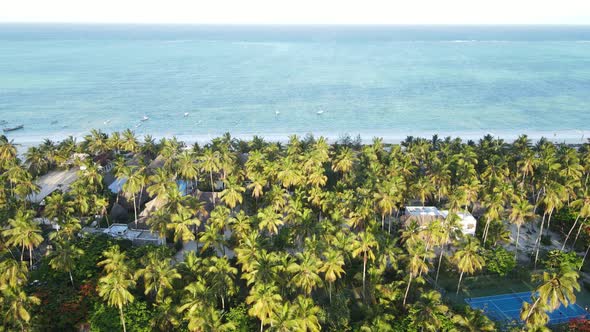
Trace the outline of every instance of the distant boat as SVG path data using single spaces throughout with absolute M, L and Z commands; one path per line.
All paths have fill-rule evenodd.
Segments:
M 149 117 L 144 115 L 142 119 L 141 120 L 142 122 L 146 122 L 145 121 L 149 120 Z
M 277 117 L 280 113 L 280 111 L 275 111 L 275 115 L 277 115 Z
M 110 118 L 109 120 L 105 120 L 104 123 L 106 125 L 110 123 L 111 122 Z
M 5 120 L 0 120 L 0 125 L 6 125 L 7 123 L 7 121 Z
M 56 124 L 59 122 L 57 120 L 53 120 L 53 122 L 52 120 L 50 124 L 53 124 L 51 125 Z
M 24 125 L 17 125 L 19 126 L 4 128 L 3 131 L 6 132 L 7 132 L 19 130 L 24 128 Z
M 137 128 L 141 126 L 142 124 L 143 123 L 139 123 L 135 125 L 135 128 Z
M 184 114 L 184 117 L 188 117 L 189 115 L 188 111 L 187 113 L 186 111 Z
M 317 114 L 320 115 L 324 113 L 324 111 L 323 110 L 319 110 L 318 112 L 317 110 Z

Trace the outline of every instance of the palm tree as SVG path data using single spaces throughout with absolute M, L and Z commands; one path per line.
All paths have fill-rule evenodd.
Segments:
M 420 299 L 417 303 L 413 305 L 410 311 L 414 319 L 414 324 L 420 327 L 420 331 L 430 331 L 435 332 L 441 330 L 442 323 L 440 319 L 440 315 L 445 315 L 448 311 L 448 307 L 442 303 L 440 293 L 436 291 L 432 290 L 421 294 Z
M 420 177 L 411 187 L 413 192 L 419 197 L 423 207 L 424 206 L 427 199 L 431 196 L 432 192 L 434 189 L 434 187 L 428 178 L 422 177 Z
M 220 193 L 220 199 L 232 210 L 236 205 L 241 204 L 243 200 L 243 196 L 241 195 L 245 192 L 245 188 L 238 184 L 237 178 L 233 177 L 230 177 L 226 179 L 225 185 L 225 189 Z
M 23 261 L 25 249 L 28 249 L 30 265 L 32 268 L 33 257 L 32 250 L 43 242 L 43 238 L 41 234 L 41 230 L 38 224 L 33 221 L 32 213 L 28 211 L 24 212 L 22 210 L 18 210 L 15 217 L 8 220 L 10 228 L 3 230 L 2 234 L 6 239 L 6 245 L 14 247 L 18 247 L 22 248 L 21 253 L 21 261 Z
M 210 264 L 205 274 L 213 281 L 211 287 L 217 295 L 221 298 L 222 306 L 222 310 L 225 311 L 225 300 L 226 296 L 232 296 L 235 292 L 235 277 L 238 272 L 236 268 L 232 266 L 227 257 L 222 257 L 220 258 L 215 256 L 210 258 Z
M 306 250 L 305 252 L 295 254 L 298 262 L 293 262 L 287 267 L 287 271 L 293 275 L 290 281 L 296 286 L 302 290 L 305 295 L 310 296 L 312 291 L 314 290 L 321 281 L 321 277 L 318 274 L 322 265 L 321 261 L 312 253 Z
M 476 239 L 468 236 L 467 240 L 460 249 L 457 250 L 453 256 L 453 260 L 457 267 L 460 272 L 460 277 L 458 282 L 457 291 L 457 295 L 459 292 L 460 286 L 464 273 L 472 274 L 482 269 L 485 264 L 485 260 L 483 256 L 479 253 L 480 251 L 479 241 Z
M 518 247 L 520 234 L 520 230 L 523 224 L 527 221 L 534 216 L 534 207 L 529 203 L 528 199 L 518 196 L 512 201 L 512 208 L 509 217 L 511 222 L 517 226 L 517 234 L 515 242 L 515 258 L 519 257 L 518 256 Z
M 408 257 L 409 259 L 407 266 L 408 281 L 403 301 L 403 306 L 405 306 L 409 292 L 413 279 L 420 277 L 422 273 L 426 273 L 428 270 L 428 265 L 427 260 L 434 255 L 432 252 L 426 250 L 424 243 L 420 240 L 414 242 L 407 242 Z
M 138 220 L 137 215 L 138 211 L 137 206 L 137 201 L 136 196 L 141 190 L 142 192 L 146 182 L 146 178 L 144 174 L 144 168 L 140 168 L 136 169 L 134 167 L 130 167 L 131 173 L 128 175 L 127 180 L 124 184 L 122 188 L 126 195 L 133 200 L 134 216 L 134 221 L 137 229 Z
M 278 234 L 278 227 L 283 226 L 284 222 L 281 217 L 281 215 L 274 211 L 273 207 L 266 207 L 258 213 L 259 224 L 258 225 L 260 230 L 266 229 L 267 232 L 272 236 Z
M 324 254 L 324 260 L 322 265 L 318 271 L 324 273 L 324 278 L 329 284 L 329 294 L 330 304 L 332 301 L 332 286 L 335 281 L 341 277 L 341 275 L 346 273 L 343 268 L 345 264 L 343 255 L 338 251 L 334 249 L 328 249 Z
M 451 209 L 438 230 L 438 243 L 440 251 L 439 256 L 435 281 L 437 284 L 439 275 L 441 264 L 442 266 L 442 259 L 445 253 L 445 246 L 449 244 L 463 235 L 459 223 L 460 217 Z
M 152 293 L 156 293 L 156 298 L 160 303 L 164 296 L 165 290 L 172 289 L 174 280 L 182 278 L 176 269 L 172 267 L 171 258 L 162 259 L 159 255 L 154 252 L 150 252 L 144 261 L 144 268 L 138 269 L 135 273 L 135 278 L 136 280 L 143 276 L 145 289 L 145 295 Z
M 252 307 L 248 311 L 249 315 L 257 317 L 261 321 L 260 328 L 262 332 L 265 322 L 270 320 L 274 313 L 280 305 L 282 298 L 278 293 L 278 287 L 272 284 L 260 283 L 250 290 L 250 294 L 246 299 L 246 303 Z
M 174 241 L 178 241 L 187 242 L 195 239 L 195 234 L 190 230 L 193 225 L 200 225 L 200 220 L 194 217 L 191 212 L 186 209 L 182 209 L 176 213 L 171 215 L 170 219 L 170 223 L 168 223 L 167 228 L 174 230 Z
M 74 286 L 74 282 L 72 274 L 72 271 L 74 268 L 77 260 L 84 255 L 84 251 L 73 244 L 65 243 L 58 243 L 57 248 L 50 261 L 49 264 L 52 268 L 58 271 L 67 272 L 71 282 L 73 288 Z
M 6 331 L 10 331 L 10 323 L 16 328 L 18 326 L 23 332 L 28 324 L 31 318 L 29 311 L 31 306 L 40 304 L 40 299 L 35 296 L 30 296 L 26 294 L 26 292 L 19 287 L 15 288 L 9 288 L 3 289 L 1 298 L 0 299 L 0 304 L 5 304 L 2 306 L 4 310 L 2 313 L 1 320 L 6 323 L 3 327 L 9 327 Z
M 189 180 L 194 180 L 195 188 L 197 188 L 198 184 L 199 169 L 197 164 L 196 159 L 192 153 L 188 151 L 183 151 L 178 158 L 176 167 L 180 176 L 184 179 L 188 181 Z
M 538 260 L 538 255 L 541 244 L 541 236 L 542 236 L 545 217 L 548 216 L 547 228 L 547 232 L 549 231 L 550 223 L 552 215 L 555 210 L 559 210 L 563 204 L 563 200 L 565 193 L 563 185 L 560 184 L 554 181 L 547 184 L 547 189 L 544 196 L 543 201 L 545 208 L 542 220 L 541 221 L 541 227 L 535 244 L 536 248 L 535 259 L 535 268 Z
M 381 229 L 384 230 L 384 225 L 385 215 L 391 216 L 393 210 L 396 206 L 397 198 L 392 184 L 388 182 L 383 182 L 378 188 L 378 192 L 374 193 L 374 199 L 377 207 L 381 215 Z M 391 219 L 389 222 L 391 223 Z
M 460 327 L 460 331 L 471 332 L 492 332 L 497 330 L 493 322 L 480 310 L 467 308 L 465 315 L 457 315 L 453 316 L 452 320 L 455 325 Z
M 134 153 L 138 151 L 139 147 L 139 143 L 136 138 L 134 132 L 129 129 L 125 129 L 127 130 L 123 131 L 120 146 L 124 151 L 126 151 Z
M 124 332 L 126 332 L 125 317 L 124 319 L 123 307 L 134 301 L 134 297 L 129 290 L 135 286 L 135 282 L 130 272 L 126 261 L 127 259 L 125 254 L 120 252 L 119 247 L 116 245 L 109 248 L 107 251 L 103 252 L 104 260 L 99 262 L 97 266 L 102 266 L 106 275 L 100 278 L 97 287 L 99 295 L 106 301 L 108 305 L 119 309 L 120 317 Z
M 173 304 L 172 297 L 166 297 L 164 300 L 156 305 L 154 315 L 150 321 L 151 327 L 157 330 L 162 331 L 172 331 L 179 325 L 179 321 L 177 317 L 177 309 Z
M 123 327 L 123 331 L 125 332 L 126 330 L 125 320 L 123 310 L 124 306 L 134 301 L 134 296 L 130 293 L 129 289 L 135 286 L 135 282 L 130 275 L 114 271 L 99 279 L 98 288 L 99 296 L 106 300 L 109 306 L 116 307 L 119 309 L 121 323 Z
M 28 278 L 28 269 L 26 263 L 9 257 L 7 257 L 0 261 L 0 291 L 6 288 L 17 288 L 25 284 Z
M 208 148 L 203 151 L 203 155 L 199 157 L 199 161 L 201 165 L 201 170 L 209 173 L 210 177 L 211 192 L 215 192 L 215 189 L 213 181 L 213 173 L 218 172 L 221 168 L 221 164 L 220 155 L 218 151 L 214 151 Z M 214 201 L 215 203 L 215 198 Z
M 590 217 L 590 189 L 585 189 L 582 194 L 581 197 L 575 200 L 571 203 L 571 207 L 579 209 L 574 223 L 568 232 L 566 237 L 563 243 L 561 250 L 564 250 L 566 244 L 572 232 L 575 228 L 580 218 L 584 218 L 585 219 Z
M 370 232 L 364 231 L 360 233 L 353 244 L 352 251 L 352 256 L 357 257 L 362 255 L 363 259 L 363 295 L 366 299 L 366 273 L 367 263 L 370 258 L 372 262 L 375 258 L 374 250 L 378 249 L 379 245 L 373 234 Z
M 299 295 L 295 300 L 292 306 L 293 314 L 297 327 L 296 331 L 302 331 L 317 332 L 321 331 L 320 318 L 322 315 L 322 311 L 320 307 L 314 304 L 312 298 Z
M 542 277 L 542 284 L 537 288 L 536 292 L 538 296 L 532 298 L 532 304 L 524 303 L 521 312 L 521 319 L 529 324 L 529 320 L 537 321 L 541 320 L 545 324 L 547 319 L 544 311 L 552 311 L 558 308 L 562 305 L 567 306 L 576 302 L 575 291 L 580 291 L 580 286 L 577 280 L 579 276 L 577 272 L 569 268 L 563 268 L 559 271 L 555 272 L 543 272 Z

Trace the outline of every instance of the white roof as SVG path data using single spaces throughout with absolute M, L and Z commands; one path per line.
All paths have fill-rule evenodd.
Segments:
M 406 209 L 406 214 L 414 216 L 431 216 L 435 217 L 438 216 L 442 216 L 442 215 L 436 207 L 432 206 L 420 207 L 422 206 L 407 206 Z
M 48 173 L 42 176 L 34 182 L 40 187 L 39 193 L 29 195 L 27 198 L 30 202 L 37 203 L 41 202 L 44 198 L 48 196 L 53 192 L 58 189 L 67 190 L 73 181 L 74 182 L 78 177 L 77 172 L 78 168 L 72 168 L 68 170 L 55 170 Z

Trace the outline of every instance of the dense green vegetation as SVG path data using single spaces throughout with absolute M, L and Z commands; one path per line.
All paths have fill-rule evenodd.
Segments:
M 255 331 L 492 331 L 502 329 L 537 331 L 547 330 L 548 312 L 575 300 L 588 246 L 590 207 L 590 145 L 572 147 L 541 140 L 534 145 L 524 136 L 510 144 L 487 135 L 476 143 L 434 137 L 430 140 L 409 137 L 400 145 L 387 145 L 378 139 L 366 145 L 346 137 L 331 145 L 324 139 L 291 137 L 287 144 L 266 142 L 258 137 L 246 142 L 225 135 L 204 146 L 188 146 L 174 139 L 137 138 L 130 130 L 109 135 L 94 130 L 79 144 L 72 137 L 56 144 L 48 140 L 17 158 L 17 148 L 3 136 L 0 140 L 0 251 L 0 331 L 67 331 L 85 327 L 93 331 Z M 524 324 L 502 325 L 452 299 L 467 291 L 464 279 L 484 273 L 502 278 L 525 270 L 538 293 L 520 311 Z M 126 207 L 131 227 L 148 228 L 168 239 L 168 246 L 132 246 L 130 242 L 101 235 L 79 236 L 81 228 L 95 221 L 104 226 L 113 222 L 110 212 L 115 204 Z M 53 169 L 61 169 L 80 165 L 79 176 L 67 189 L 54 191 L 42 205 L 29 203 L 26 196 L 37 191 L 35 178 Z M 420 227 L 415 220 L 404 226 L 401 216 L 407 205 L 433 205 L 450 210 L 447 217 Z M 127 179 L 120 194 L 111 194 L 105 184 L 106 174 L 96 161 L 113 159 L 112 176 Z M 201 192 L 210 192 L 222 181 L 210 207 L 197 194 L 182 196 L 175 180 L 190 182 Z M 461 235 L 458 213 L 468 211 L 478 218 L 476 237 Z M 147 199 L 156 199 L 161 205 L 146 218 L 139 217 Z M 524 231 L 535 236 L 533 249 L 520 242 Z M 582 330 L 586 322 L 578 321 L 562 329 Z M 39 216 L 48 219 L 59 227 L 38 224 Z M 198 251 L 181 250 L 188 242 L 198 245 Z M 148 166 L 158 155 L 162 165 Z M 453 287 L 441 282 L 450 276 Z M 89 157 L 71 158 L 80 152 Z

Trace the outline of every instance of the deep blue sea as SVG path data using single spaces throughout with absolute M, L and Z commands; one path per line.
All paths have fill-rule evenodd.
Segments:
M 509 139 L 523 132 L 534 138 L 542 136 L 557 140 L 578 141 L 590 137 L 590 26 L 230 26 L 99 25 L 0 25 L 0 119 L 7 122 L 2 128 L 24 123 L 25 129 L 6 134 L 16 142 L 30 144 L 46 137 L 57 139 L 70 135 L 81 137 L 93 127 L 107 132 L 130 128 L 140 135 L 149 133 L 157 137 L 175 135 L 187 141 L 202 141 L 228 131 L 239 137 L 259 135 L 269 139 L 283 139 L 289 135 L 310 133 L 327 136 L 333 140 L 345 134 L 360 135 L 367 140 L 378 135 L 392 142 L 407 136 L 450 135 L 471 138 L 490 133 Z M 146 115 L 150 120 L 140 121 Z

